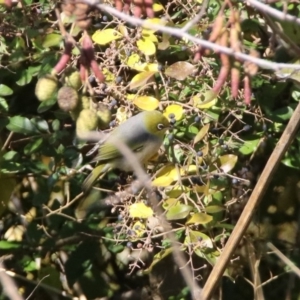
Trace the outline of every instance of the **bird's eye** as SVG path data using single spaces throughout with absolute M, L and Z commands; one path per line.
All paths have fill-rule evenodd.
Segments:
M 160 123 L 158 125 L 157 123 L 157 128 L 158 130 L 162 130 L 166 127 L 162 124 Z

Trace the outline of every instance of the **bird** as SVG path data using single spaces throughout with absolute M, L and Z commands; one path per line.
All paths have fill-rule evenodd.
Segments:
M 170 127 L 169 120 L 160 112 L 155 110 L 153 111 L 143 111 L 125 121 L 112 131 L 99 147 L 98 154 L 90 163 L 97 162 L 96 166 L 87 177 L 84 181 L 82 187 L 84 193 L 89 191 L 100 176 L 111 170 L 116 168 L 125 171 L 131 171 L 133 163 L 125 158 L 118 148 L 118 141 L 125 144 L 136 156 L 140 163 L 146 163 L 150 158 L 154 156 L 162 145 L 165 133 Z

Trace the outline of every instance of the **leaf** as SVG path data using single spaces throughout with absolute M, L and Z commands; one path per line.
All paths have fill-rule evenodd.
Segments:
M 177 173 L 178 172 L 175 166 L 173 165 L 167 165 L 161 169 L 156 178 L 156 179 L 153 180 L 152 184 L 153 186 L 162 187 L 166 187 L 170 185 L 171 185 L 172 182 L 178 180 L 179 177 Z
M 139 96 L 134 99 L 133 102 L 137 107 L 143 110 L 150 111 L 157 109 L 159 105 L 159 101 L 155 98 L 150 96 Z
M 207 124 L 203 126 L 197 134 L 194 139 L 194 144 L 198 143 L 200 141 L 205 137 L 209 130 L 210 126 L 210 124 Z
M 46 121 L 43 119 L 39 117 L 34 117 L 36 118 L 32 118 L 31 121 L 36 127 L 36 128 L 42 132 L 49 132 L 49 127 L 47 121 Z
M 97 30 L 92 36 L 92 40 L 96 43 L 100 45 L 105 45 L 115 40 L 122 38 L 122 34 L 118 31 L 114 29 L 108 28 L 109 29 L 101 30 Z
M 213 219 L 213 217 L 204 213 L 200 213 L 200 212 L 192 215 L 190 219 L 186 222 L 187 225 L 194 224 L 206 224 L 212 221 Z
M 217 95 L 214 91 L 210 90 L 201 95 L 197 95 L 193 97 L 192 96 L 193 106 L 194 106 L 200 109 L 207 109 L 213 106 L 217 103 Z
M 145 71 L 145 72 L 140 73 L 134 76 L 131 81 L 129 86 L 131 90 L 132 89 L 133 89 L 146 85 L 148 81 L 152 79 L 152 78 L 155 73 L 153 72 L 149 72 Z
M 186 218 L 192 210 L 193 208 L 190 206 L 183 204 L 178 204 L 169 208 L 166 214 L 166 219 L 169 220 L 176 220 Z
M 181 81 L 185 79 L 190 75 L 196 70 L 194 66 L 191 64 L 187 62 L 183 61 L 179 61 L 166 68 L 165 73 L 168 76 L 172 78 L 174 78 Z
M 175 198 L 170 198 L 165 200 L 164 199 L 162 207 L 166 210 L 167 210 L 176 205 L 179 203 L 179 200 Z
M 27 134 L 38 133 L 38 131 L 32 122 L 27 118 L 20 116 L 14 116 L 16 117 L 11 117 L 10 120 L 9 124 L 5 127 L 9 130 L 13 132 Z
M 0 84 L 0 96 L 8 96 L 13 94 L 13 90 L 7 86 L 3 84 Z
M 260 139 L 255 139 L 251 140 L 246 140 L 243 145 L 239 148 L 239 152 L 243 154 L 244 155 L 248 155 L 256 151 L 258 145 L 260 141 Z
M 57 99 L 56 95 L 51 98 L 51 99 L 41 102 L 39 106 L 38 107 L 37 111 L 38 113 L 42 113 L 48 110 L 49 110 L 55 103 L 56 105 Z
M 0 111 L 2 111 L 7 112 L 9 107 L 7 102 L 6 99 L 5 99 L 1 97 L 0 98 Z
M 130 217 L 135 218 L 147 218 L 153 216 L 153 212 L 152 208 L 151 208 L 147 206 L 142 202 L 138 203 L 135 203 L 129 206 L 129 213 Z
M 164 8 L 160 3 L 154 3 L 153 6 L 153 11 L 156 12 L 162 11 Z
M 205 207 L 205 211 L 208 213 L 214 214 L 212 213 L 218 213 L 225 210 L 225 208 L 221 206 L 217 205 L 212 205 Z
M 156 49 L 155 45 L 151 40 L 151 39 L 146 38 L 142 38 L 137 41 L 137 46 L 138 48 L 144 55 L 149 56 L 154 55 L 156 53 Z
M 167 106 L 163 114 L 170 120 L 169 114 L 174 114 L 175 116 L 176 121 L 177 121 L 181 120 L 184 116 L 184 111 L 182 106 L 177 104 L 174 104 Z
M 189 193 L 190 191 L 191 190 L 187 187 L 182 185 L 176 185 L 174 186 L 173 186 L 171 190 L 167 191 L 165 191 L 167 196 L 171 198 L 176 198 L 183 194 L 184 193 Z
M 11 242 L 2 240 L 0 242 L 0 249 L 7 250 L 12 249 L 16 249 L 22 247 L 22 244 L 20 243 Z
M 276 122 L 281 122 L 288 121 L 291 117 L 294 111 L 294 109 L 292 107 L 288 106 L 284 107 L 283 107 L 276 110 L 271 113 L 270 116 L 271 119 Z
M 211 239 L 206 235 L 198 231 L 189 231 L 188 234 L 185 239 L 184 244 L 187 245 L 192 245 L 194 249 L 194 251 L 197 247 L 199 249 L 204 248 L 208 248 L 212 249 L 213 248 L 213 244 Z M 202 255 L 199 257 L 203 257 Z M 197 255 L 197 252 L 195 251 L 196 253 Z
M 145 21 L 142 26 L 143 26 L 143 28 L 153 32 L 155 32 L 159 29 L 155 29 L 151 28 L 152 26 L 152 24 L 165 25 L 166 25 L 167 21 L 168 20 L 157 18 L 151 18 L 153 19 L 149 19 L 145 20 Z
M 161 187 L 165 187 L 169 186 L 173 182 L 179 180 L 180 177 L 185 174 L 192 174 L 197 172 L 198 168 L 196 165 L 190 165 L 186 168 L 179 168 L 177 169 L 174 165 L 170 164 L 165 166 L 158 172 L 157 177 L 157 178 L 152 181 L 152 185 L 154 186 Z
M 22 225 L 15 225 L 17 226 L 12 226 L 5 232 L 4 237 L 7 241 L 14 241 L 19 242 L 23 240 L 23 234 L 24 234 L 26 230 L 24 226 Z
M 173 248 L 171 246 L 170 248 L 164 249 L 159 252 L 156 254 L 155 255 L 151 264 L 148 268 L 144 270 L 143 274 L 145 274 L 145 275 L 150 273 L 155 265 L 167 256 L 171 254 L 173 252 Z
M 139 221 L 138 221 L 133 224 L 132 229 L 134 232 L 134 237 L 141 237 L 145 234 L 146 230 L 146 228 L 145 224 Z
M 156 35 L 152 32 L 146 29 L 143 29 L 142 31 L 142 35 L 143 39 L 147 40 L 145 39 L 147 39 L 155 43 L 158 43 L 158 40 Z
M 46 36 L 43 41 L 42 46 L 42 47 L 47 48 L 49 48 L 55 46 L 59 46 L 59 45 L 62 40 L 62 35 L 60 34 L 55 33 L 51 33 L 47 35 Z
M 25 69 L 27 70 L 22 70 L 20 77 L 16 82 L 17 85 L 22 86 L 29 84 L 32 80 L 32 78 L 33 78 L 31 73 L 29 69 Z
M 32 141 L 26 145 L 24 149 L 24 153 L 27 155 L 34 153 L 39 149 L 40 149 L 43 143 L 43 138 L 39 138 L 37 139 Z
M 237 162 L 238 158 L 236 155 L 230 154 L 226 154 L 228 155 L 224 155 L 220 157 L 219 156 L 218 162 L 219 160 L 219 168 L 222 169 L 223 172 L 226 173 L 230 172 L 235 166 Z

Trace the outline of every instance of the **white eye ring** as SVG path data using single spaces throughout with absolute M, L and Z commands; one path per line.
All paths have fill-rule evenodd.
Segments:
M 162 130 L 166 127 L 162 124 L 160 123 L 158 125 L 157 123 L 157 128 L 158 130 Z

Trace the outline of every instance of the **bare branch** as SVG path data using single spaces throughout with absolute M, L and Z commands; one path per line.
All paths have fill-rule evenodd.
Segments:
M 276 71 L 285 68 L 289 68 L 297 70 L 300 70 L 300 64 L 293 64 L 277 63 L 254 57 L 241 52 L 237 52 L 230 48 L 219 45 L 193 36 L 187 33 L 182 31 L 182 29 L 174 28 L 149 22 L 149 20 L 144 20 L 134 17 L 128 15 L 119 11 L 112 7 L 104 4 L 99 4 L 98 0 L 83 0 L 88 4 L 96 7 L 101 10 L 121 19 L 124 21 L 137 26 L 142 26 L 159 31 L 188 40 L 196 44 L 220 53 L 223 53 L 231 56 L 239 60 L 252 62 L 253 63 L 264 69 L 268 69 Z M 279 15 L 283 18 L 285 16 L 290 16 L 285 20 L 291 20 L 296 21 L 300 24 L 300 20 L 292 16 L 283 13 L 278 11 Z M 249 4 L 251 2 L 254 0 L 249 0 Z M 268 7 L 267 5 L 264 6 Z

